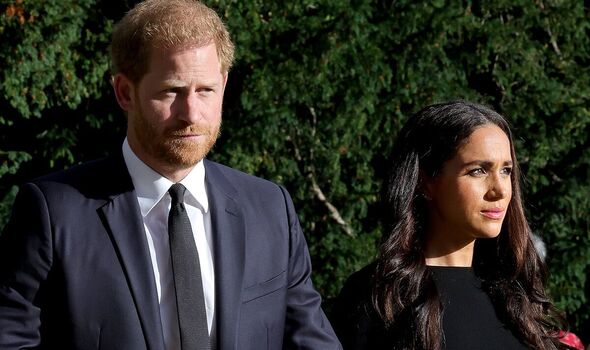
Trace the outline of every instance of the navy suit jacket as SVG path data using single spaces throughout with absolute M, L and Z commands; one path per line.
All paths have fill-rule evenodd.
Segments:
M 154 276 L 137 198 L 122 156 L 118 155 L 72 168 L 23 185 L 15 201 L 12 216 L 0 239 L 0 349 L 38 348 L 43 349 L 164 349 Z M 254 349 L 339 349 L 340 345 L 321 308 L 321 298 L 312 285 L 309 253 L 290 197 L 284 188 L 205 159 L 206 183 L 210 202 L 213 234 L 216 302 L 217 350 Z

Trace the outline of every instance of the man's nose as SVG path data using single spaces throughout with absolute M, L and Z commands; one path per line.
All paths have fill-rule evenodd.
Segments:
M 183 96 L 180 104 L 180 108 L 178 112 L 178 118 L 184 121 L 189 124 L 194 124 L 203 118 L 203 102 L 199 98 L 197 92 L 190 92 Z

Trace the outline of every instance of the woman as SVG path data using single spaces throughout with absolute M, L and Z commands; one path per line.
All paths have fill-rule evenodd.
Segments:
M 391 157 L 391 172 L 383 187 L 384 231 L 376 262 L 353 275 L 346 283 L 335 305 L 333 323 L 345 349 L 553 349 L 564 348 L 557 337 L 561 320 L 544 290 L 545 269 L 535 250 L 521 200 L 520 176 L 510 129 L 505 119 L 497 113 L 483 106 L 464 100 L 428 106 L 411 117 L 400 132 Z

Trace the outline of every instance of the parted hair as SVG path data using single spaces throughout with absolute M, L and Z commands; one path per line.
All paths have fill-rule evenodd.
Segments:
M 426 229 L 428 225 L 427 204 L 422 193 L 421 176 L 436 177 L 440 172 L 444 163 L 452 158 L 476 128 L 486 125 L 496 125 L 504 131 L 509 139 L 513 166 L 511 176 L 512 196 L 500 234 L 496 238 L 476 240 L 474 252 L 473 269 L 482 281 L 482 288 L 490 297 L 499 316 L 523 343 L 535 349 L 557 349 L 561 346 L 557 339 L 557 330 L 563 327 L 562 320 L 545 292 L 546 269 L 535 249 L 521 199 L 520 174 L 510 128 L 504 117 L 483 105 L 461 100 L 428 106 L 411 116 L 400 131 L 390 157 L 390 173 L 382 188 L 383 229 L 373 281 L 372 300 L 375 310 L 397 342 L 391 345 L 393 349 L 422 349 L 435 350 L 444 348 L 442 325 L 443 306 L 432 277 L 426 266 L 424 251 Z
M 234 46 L 226 27 L 215 11 L 198 1 L 194 0 L 147 0 L 139 3 L 128 12 L 114 27 L 110 49 L 113 75 L 120 73 L 124 74 L 132 81 L 136 83 L 141 79 L 148 69 L 150 55 L 153 49 L 159 48 L 166 49 L 207 45 L 211 42 L 215 43 L 219 60 L 221 64 L 221 70 L 224 74 L 231 68 L 234 57 Z

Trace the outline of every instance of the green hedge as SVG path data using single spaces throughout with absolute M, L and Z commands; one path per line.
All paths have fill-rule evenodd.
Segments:
M 379 231 L 376 202 L 385 160 L 399 129 L 409 114 L 427 104 L 460 97 L 486 103 L 510 118 L 517 140 L 517 150 L 525 175 L 525 202 L 533 228 L 548 244 L 551 292 L 560 307 L 567 312 L 575 331 L 590 320 L 588 272 L 590 268 L 590 13 L 581 1 L 444 1 L 420 2 L 410 1 L 330 0 L 279 2 L 254 0 L 208 1 L 225 19 L 237 45 L 237 63 L 230 75 L 226 97 L 222 135 L 210 158 L 284 184 L 294 197 L 313 257 L 316 285 L 328 300 L 337 293 L 345 278 L 373 258 Z M 107 48 L 111 27 L 134 1 L 113 4 L 104 0 L 12 1 L 0 8 L 0 141 L 0 227 L 6 222 L 18 184 L 37 175 L 117 151 L 124 134 L 125 121 L 109 88 Z

